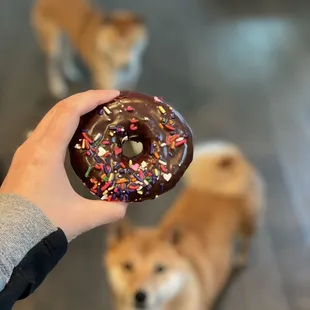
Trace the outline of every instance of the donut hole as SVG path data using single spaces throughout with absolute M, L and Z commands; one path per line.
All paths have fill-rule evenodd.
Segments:
M 142 142 L 131 140 L 127 140 L 123 145 L 123 155 L 129 158 L 131 158 L 135 157 L 139 155 L 143 152 L 143 146 Z

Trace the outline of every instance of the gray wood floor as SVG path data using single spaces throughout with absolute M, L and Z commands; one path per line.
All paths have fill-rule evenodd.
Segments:
M 151 35 L 151 43 L 145 59 L 144 74 L 139 86 L 141 92 L 162 95 L 184 114 L 192 126 L 197 141 L 214 138 L 227 139 L 239 144 L 262 172 L 268 183 L 268 209 L 263 227 L 255 239 L 249 267 L 234 279 L 218 305 L 217 309 L 256 310 L 310 310 L 310 255 L 309 251 L 310 233 L 310 167 L 309 163 L 310 153 L 310 103 L 309 99 L 310 63 L 310 39 L 307 19 L 310 14 L 310 2 L 289 0 L 179 0 L 159 1 L 96 0 L 97 4 L 109 9 L 128 7 L 144 14 L 147 18 Z M 31 4 L 31 0 L 0 0 L 0 129 L 1 137 L 0 158 L 7 169 L 14 150 L 23 139 L 24 132 L 33 126 L 54 103 L 54 99 L 49 96 L 46 88 L 42 56 L 37 47 L 29 25 L 28 16 Z M 105 228 L 98 228 L 74 241 L 70 246 L 68 254 L 40 288 L 32 297 L 16 305 L 15 310 L 59 310 L 112 309 L 101 264 L 101 257 L 104 250 Z M 130 208 L 129 215 L 136 224 L 155 224 L 171 202 L 178 189 L 153 202 L 148 202 Z M 81 192 L 86 193 L 78 184 L 69 169 L 73 182 Z

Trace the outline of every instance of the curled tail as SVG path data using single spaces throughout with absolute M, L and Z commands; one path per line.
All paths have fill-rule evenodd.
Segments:
M 238 147 L 231 143 L 222 141 L 212 141 L 197 145 L 194 150 L 194 158 L 192 163 L 186 172 L 183 179 L 185 186 L 205 191 L 226 195 L 232 195 L 237 196 L 244 195 L 252 197 L 257 201 L 257 212 L 260 212 L 264 202 L 264 183 L 259 173 L 245 157 Z

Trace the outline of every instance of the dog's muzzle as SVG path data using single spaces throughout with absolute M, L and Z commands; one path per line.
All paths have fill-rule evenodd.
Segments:
M 141 290 L 142 291 L 137 291 L 134 296 L 134 303 L 136 308 L 139 309 L 144 309 L 146 308 L 147 298 L 147 294 L 146 292 Z

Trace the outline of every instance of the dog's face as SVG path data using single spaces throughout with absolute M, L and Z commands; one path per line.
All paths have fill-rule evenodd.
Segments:
M 99 32 L 97 39 L 97 45 L 100 52 L 102 52 L 104 57 L 108 57 L 108 60 L 112 63 L 114 67 L 121 69 L 125 69 L 133 57 L 140 56 L 145 49 L 147 44 L 147 32 L 146 27 L 142 19 L 139 15 L 129 12 L 116 12 L 107 16 L 106 17 L 104 23 Z
M 152 310 L 158 310 L 171 301 L 181 292 L 186 280 L 186 270 L 187 266 L 185 261 L 177 252 L 174 247 L 173 237 L 168 236 L 164 236 L 154 229 L 132 229 L 128 222 L 121 221 L 110 231 L 108 252 L 105 257 L 105 264 L 107 271 L 109 283 L 116 303 L 120 309 L 133 310 L 139 309 Z

